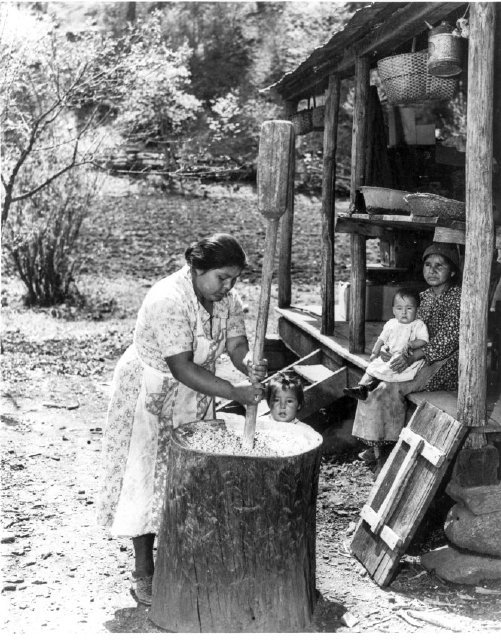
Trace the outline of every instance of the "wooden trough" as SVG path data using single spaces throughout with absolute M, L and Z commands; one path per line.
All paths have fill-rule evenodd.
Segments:
M 316 502 L 322 437 L 304 423 L 278 423 L 265 418 L 258 419 L 254 451 L 243 449 L 234 453 L 214 452 L 193 447 L 190 443 L 199 431 L 217 433 L 231 432 L 242 441 L 245 419 L 241 416 L 227 416 L 224 420 L 190 423 L 174 431 L 169 454 L 167 486 L 163 521 L 159 535 L 150 619 L 157 625 L 172 632 L 301 632 L 311 624 L 315 605 L 315 569 Z M 285 453 L 260 455 L 260 440 Z

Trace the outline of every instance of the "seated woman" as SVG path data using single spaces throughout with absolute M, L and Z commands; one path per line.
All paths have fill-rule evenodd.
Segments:
M 368 393 L 367 400 L 358 402 L 352 434 L 374 450 L 372 459 L 376 459 L 380 468 L 397 440 L 405 422 L 407 404 L 405 396 L 413 391 L 456 390 L 458 382 L 459 321 L 461 296 L 461 288 L 458 283 L 460 274 L 458 253 L 454 245 L 443 243 L 434 243 L 426 248 L 423 254 L 423 278 L 430 287 L 420 294 L 421 301 L 417 315 L 427 326 L 429 333 L 429 341 L 427 345 L 392 359 L 391 368 L 399 374 L 415 362 L 424 359 L 425 363 L 414 379 L 406 382 L 382 382 L 372 391 Z M 362 453 L 361 458 L 370 462 L 370 449 Z M 365 382 L 363 377 L 359 383 Z

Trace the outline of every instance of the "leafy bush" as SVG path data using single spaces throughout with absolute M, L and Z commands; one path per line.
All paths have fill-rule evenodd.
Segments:
M 25 301 L 27 305 L 48 306 L 66 301 L 81 302 L 82 298 L 75 283 L 75 277 L 80 266 L 79 254 L 74 251 L 82 222 L 88 213 L 97 191 L 97 178 L 81 167 L 69 172 L 28 199 L 13 204 L 8 221 L 4 224 L 3 245 L 27 290 Z M 29 188 L 29 178 L 24 175 L 25 186 Z

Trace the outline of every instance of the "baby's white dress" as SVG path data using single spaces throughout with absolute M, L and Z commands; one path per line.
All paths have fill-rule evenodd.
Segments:
M 381 333 L 378 339 L 383 340 L 384 344 L 383 348 L 387 347 L 392 355 L 392 358 L 386 362 L 379 357 L 369 363 L 365 373 L 381 380 L 389 382 L 399 382 L 412 380 L 426 361 L 423 359 L 413 363 L 403 371 L 399 373 L 394 372 L 390 366 L 394 358 L 403 352 L 409 341 L 418 339 L 428 341 L 429 337 L 428 330 L 423 320 L 417 319 L 408 324 L 399 323 L 396 318 L 392 318 L 385 324 Z

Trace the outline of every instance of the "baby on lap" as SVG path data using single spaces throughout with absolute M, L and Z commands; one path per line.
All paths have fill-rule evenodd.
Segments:
M 364 375 L 357 386 L 344 388 L 344 394 L 359 400 L 366 400 L 369 392 L 374 390 L 381 381 L 394 382 L 400 382 L 414 379 L 418 371 L 425 363 L 424 359 L 415 362 L 399 373 L 395 372 L 391 367 L 392 363 L 396 356 L 402 355 L 407 356 L 412 350 L 420 348 L 426 345 L 429 339 L 428 331 L 424 322 L 416 317 L 420 301 L 417 293 L 409 289 L 402 288 L 395 293 L 392 304 L 392 308 L 394 317 L 386 323 L 374 346 L 370 358 L 370 362 Z

